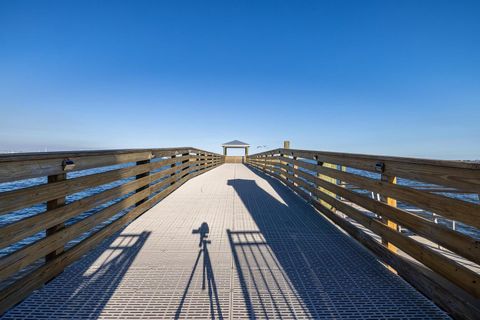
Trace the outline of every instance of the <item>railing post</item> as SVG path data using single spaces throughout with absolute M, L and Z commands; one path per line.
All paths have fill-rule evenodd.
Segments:
M 282 161 L 282 159 L 285 155 L 281 153 L 280 156 L 280 161 L 279 159 L 280 167 L 280 171 L 282 171 L 286 170 L 288 174 L 288 169 L 285 169 L 281 166 L 282 164 L 288 166 L 286 163 L 287 162 Z M 284 141 L 284 149 L 289 149 L 290 147 L 290 142 L 288 141 Z M 283 179 L 287 181 L 289 180 L 286 175 L 284 175 L 280 174 L 280 175 Z
M 136 175 L 136 180 L 146 177 L 150 175 L 150 170 L 147 170 L 149 171 Z M 135 190 L 135 193 L 138 193 L 150 187 L 150 184 L 147 184 Z M 144 160 L 138 161 L 137 160 L 136 165 L 143 165 L 149 163 L 150 163 L 150 159 L 146 159 L 148 160 Z M 138 206 L 147 201 L 149 196 L 147 196 L 147 197 L 137 202 L 136 202 L 135 206 Z
M 53 210 L 60 207 L 65 206 L 66 196 L 58 198 L 47 201 L 47 211 Z M 46 229 L 46 237 L 52 236 L 56 233 L 65 228 L 65 224 L 61 223 Z M 64 251 L 64 245 L 60 247 L 49 253 L 45 257 L 45 261 L 48 262 L 54 259 Z M 68 175 L 65 173 L 60 174 L 48 176 L 48 183 L 54 183 L 66 180 Z
M 198 151 L 197 151 L 195 155 L 195 160 L 194 158 L 195 166 L 194 164 L 195 170 L 196 172 L 200 171 L 200 155 Z
M 170 167 L 172 168 L 176 167 L 176 162 L 172 163 Z M 175 176 L 176 173 L 174 172 L 172 172 L 170 176 L 172 177 Z M 170 185 L 176 184 L 174 183 L 177 181 L 174 181 L 170 182 Z M 172 155 L 171 157 L 172 159 L 177 157 L 175 156 L 177 155 Z
M 200 171 L 205 169 L 206 163 L 205 155 L 204 153 L 200 153 L 200 165 L 199 163 L 200 169 L 199 169 Z M 201 159 L 204 158 L 203 160 Z
M 298 166 L 294 164 L 293 165 L 293 176 L 296 178 L 298 178 L 297 172 L 296 171 L 298 170 Z M 293 156 L 293 161 L 296 161 L 298 157 L 297 156 Z M 294 182 L 293 183 L 295 187 L 298 187 L 298 184 Z
M 380 195 L 380 201 L 386 203 L 392 207 L 396 207 L 397 203 L 396 199 L 390 198 L 383 195 Z M 382 182 L 390 183 L 395 184 L 397 183 L 397 178 L 394 176 L 390 176 L 382 173 L 381 178 Z M 388 227 L 397 231 L 398 227 L 396 223 L 382 216 L 382 220 Z M 397 252 L 397 248 L 391 243 L 387 241 L 382 238 L 382 244 L 386 246 L 389 250 L 396 253 Z
M 336 212 L 336 208 L 331 205 L 325 201 L 320 199 L 319 198 L 319 202 L 325 207 L 333 212 Z M 336 197 L 336 195 L 330 191 L 322 187 L 317 187 L 317 189 L 326 194 L 331 196 Z M 331 182 L 335 179 L 327 177 L 323 174 L 317 173 L 317 178 Z M 315 157 L 317 161 L 317 166 L 321 166 L 332 167 L 332 165 L 328 164 L 326 164 L 322 161 L 318 161 L 318 157 L 316 155 Z
M 188 160 L 183 160 L 182 163 L 182 165 L 188 162 L 190 162 L 190 159 L 186 159 Z M 190 169 L 190 166 L 188 166 L 184 168 L 183 167 L 182 171 L 185 171 Z M 190 154 L 191 153 L 186 153 L 182 154 L 182 156 L 186 156 Z M 187 173 L 183 175 L 182 175 L 181 179 L 182 178 L 188 175 L 190 173 Z

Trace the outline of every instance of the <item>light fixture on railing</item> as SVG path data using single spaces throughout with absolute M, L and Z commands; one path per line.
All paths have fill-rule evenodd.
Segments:
M 385 170 L 385 164 L 382 162 L 377 162 L 375 165 L 375 171 L 381 173 L 383 173 Z
M 70 159 L 67 158 L 62 161 L 62 165 L 63 171 L 66 171 L 74 169 L 75 165 L 74 161 Z

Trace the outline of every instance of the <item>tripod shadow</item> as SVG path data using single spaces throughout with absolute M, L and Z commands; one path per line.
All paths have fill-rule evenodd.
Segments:
M 203 254 L 202 283 L 202 290 L 208 290 L 210 313 L 210 318 L 213 319 L 217 318 L 221 319 L 225 318 L 223 316 L 219 299 L 217 287 L 209 254 L 208 245 L 212 242 L 207 239 L 209 231 L 209 225 L 204 221 L 199 228 L 192 230 L 192 234 L 199 234 L 199 251 L 191 273 L 188 282 L 176 311 L 175 315 L 175 319 L 179 319 L 195 274 L 202 256 Z

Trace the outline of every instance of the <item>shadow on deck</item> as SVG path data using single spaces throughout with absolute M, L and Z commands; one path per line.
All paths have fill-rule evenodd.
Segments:
M 84 318 L 97 318 L 106 311 L 107 304 L 120 285 L 134 260 L 142 247 L 150 236 L 150 232 L 142 232 L 138 234 L 124 233 L 112 236 L 71 268 L 68 273 L 69 277 L 59 276 L 42 288 L 43 294 L 39 296 L 34 294 L 24 301 L 23 305 L 35 306 L 35 314 L 30 317 L 24 308 L 17 311 L 15 308 L 5 315 L 5 319 L 30 318 L 61 319 Z M 53 309 L 49 305 L 50 301 L 55 301 L 62 307 Z M 46 296 L 49 301 L 45 301 Z
M 390 272 L 362 247 L 319 214 L 315 214 L 311 207 L 274 179 L 260 172 L 252 172 L 267 181 L 281 199 L 276 198 L 259 186 L 255 180 L 239 179 L 228 180 L 228 185 L 233 187 L 259 230 L 227 230 L 228 237 L 246 308 L 249 318 L 346 318 L 382 318 L 386 317 L 399 318 L 440 318 L 444 317 L 431 302 L 423 298 L 399 278 Z
M 224 319 L 224 317 L 219 297 L 217 285 L 209 252 L 208 245 L 212 242 L 207 239 L 209 231 L 209 225 L 204 221 L 199 228 L 192 230 L 192 234 L 199 234 L 199 251 L 189 278 L 175 313 L 175 319 L 180 319 L 181 317 L 182 311 L 195 275 L 198 269 L 201 258 L 203 255 L 202 280 L 202 290 L 208 290 L 210 318 L 215 319 L 215 318 Z

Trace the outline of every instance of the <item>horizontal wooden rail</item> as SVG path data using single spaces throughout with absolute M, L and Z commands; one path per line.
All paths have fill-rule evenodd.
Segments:
M 346 166 L 352 168 L 373 172 L 378 172 L 375 167 L 379 163 L 384 163 L 384 173 L 393 176 L 401 177 L 412 180 L 425 182 L 458 189 L 465 192 L 480 193 L 480 164 L 468 162 L 408 158 L 342 153 L 304 150 L 284 149 L 278 149 L 249 156 L 249 159 L 265 156 L 279 155 L 292 156 Z
M 448 161 L 339 153 L 305 150 L 277 149 L 249 156 L 246 160 L 248 164 L 280 180 L 305 199 L 321 212 L 363 244 L 408 281 L 455 317 L 473 319 L 480 314 L 480 201 L 467 200 L 458 195 L 472 196 L 480 193 L 480 164 L 460 161 Z M 477 231 L 476 237 L 461 230 L 454 230 L 425 218 L 433 213 L 437 217 L 462 222 L 464 226 Z M 426 213 L 422 216 L 395 205 L 397 200 L 415 210 L 422 210 Z M 382 195 L 378 198 L 368 197 L 371 192 Z M 441 250 L 431 246 L 431 242 L 446 249 Z M 411 233 L 400 232 L 398 225 Z M 401 185 L 394 182 L 402 178 Z M 374 239 L 370 233 L 379 237 Z
M 392 220 L 414 232 L 427 238 L 477 263 L 480 264 L 480 248 L 478 240 L 448 228 L 440 224 L 435 223 L 405 210 L 390 206 L 380 201 L 376 201 L 365 195 L 357 193 L 336 184 L 321 179 L 307 172 L 298 170 L 296 173 L 302 179 L 313 182 L 315 185 L 320 186 L 364 208 L 381 215 L 387 217 Z M 346 176 L 350 175 L 354 176 L 356 175 L 336 170 L 332 170 L 340 173 Z M 358 175 L 356 178 L 362 180 L 372 180 Z M 310 164 L 304 166 L 299 162 L 297 162 L 299 167 L 306 167 L 311 168 Z M 280 164 L 280 168 L 288 169 L 287 166 Z M 322 167 L 321 172 L 324 172 Z M 301 183 L 303 187 L 303 180 Z M 319 192 L 317 190 L 313 193 Z M 337 175 L 331 175 L 332 177 Z
M 182 156 L 182 157 L 167 159 L 157 162 L 153 162 L 140 165 L 135 165 L 124 168 L 109 171 L 61 181 L 56 183 L 51 183 L 35 186 L 25 188 L 8 192 L 4 192 L 0 194 L 0 214 L 6 212 L 13 211 L 28 206 L 43 202 L 60 197 L 79 192 L 83 190 L 137 175 L 157 169 L 175 162 L 192 159 L 192 156 Z
M 3 254 L 0 258 L 0 314 L 23 299 L 36 289 L 54 277 L 71 263 L 78 259 L 107 237 L 113 234 L 147 210 L 188 180 L 223 163 L 225 156 L 193 148 L 170 148 L 163 149 L 119 150 L 43 153 L 0 155 L 0 183 L 6 183 L 6 191 L 0 193 L 0 249 Z M 43 211 L 9 223 L 1 220 L 6 214 L 19 213 L 33 206 L 45 208 L 45 203 L 54 203 Z M 18 188 L 16 181 L 25 179 L 62 176 L 62 179 L 45 179 L 45 183 L 39 183 L 38 179 L 22 181 L 23 188 Z M 76 194 L 82 196 L 78 200 L 64 202 L 67 197 Z M 81 174 L 70 177 L 72 171 Z M 8 183 L 12 183 L 12 190 L 8 190 Z

